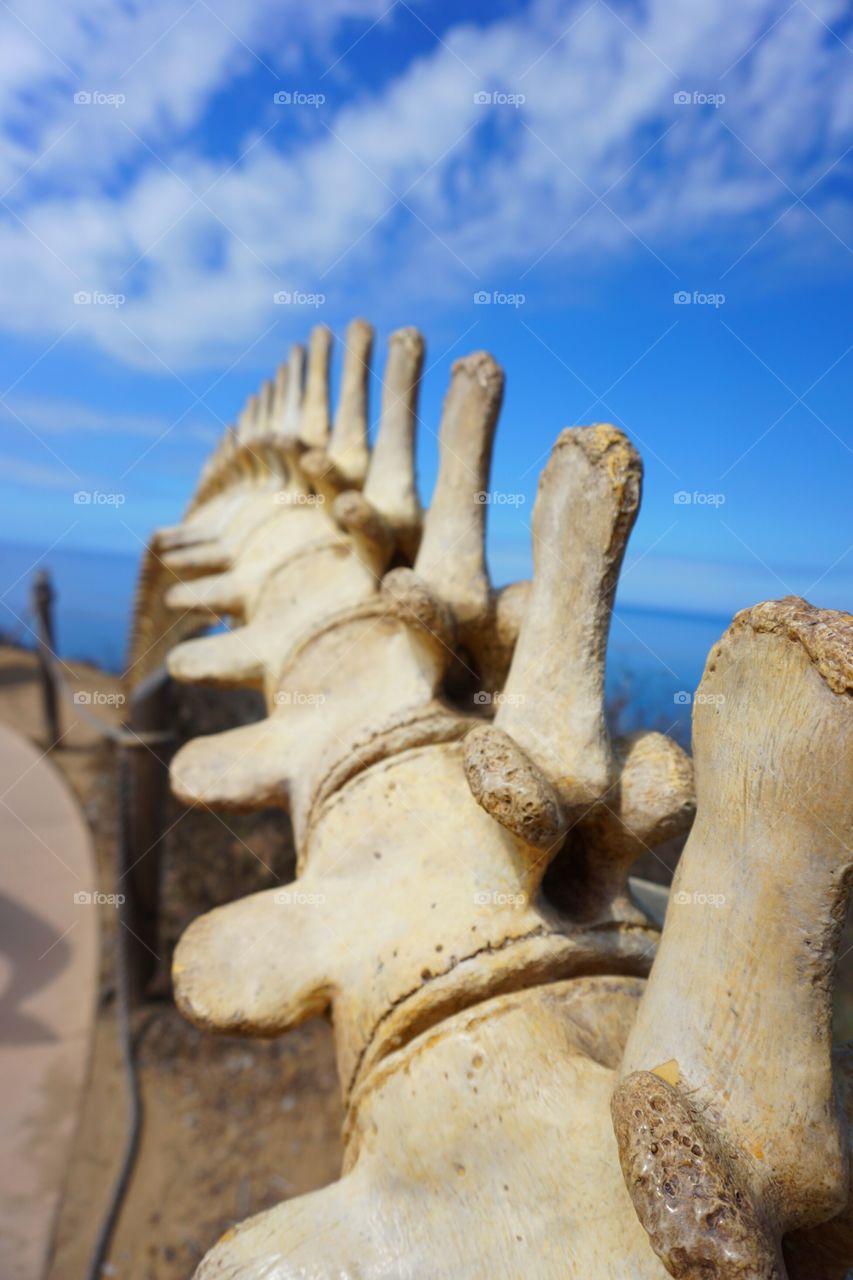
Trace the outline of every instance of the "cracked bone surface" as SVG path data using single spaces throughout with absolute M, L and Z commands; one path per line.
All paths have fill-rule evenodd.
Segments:
M 853 616 L 812 607 L 794 596 L 741 612 L 709 657 L 694 708 L 694 750 L 697 784 L 697 818 L 676 874 L 660 948 L 625 1053 L 612 1109 L 625 1178 L 638 1214 L 672 1276 L 776 1278 L 787 1276 L 780 1241 L 784 1233 L 825 1223 L 849 1203 L 849 1130 L 833 1082 L 830 1023 L 832 979 L 853 861 L 853 793 L 848 785 L 853 765 Z M 820 1275 L 816 1262 L 789 1275 Z

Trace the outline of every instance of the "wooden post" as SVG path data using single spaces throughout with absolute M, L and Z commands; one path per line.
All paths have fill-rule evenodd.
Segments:
M 39 663 L 43 705 L 48 747 L 52 747 L 58 742 L 60 735 L 57 692 L 52 665 L 55 658 L 53 612 L 55 593 L 48 569 L 42 569 L 35 575 L 32 594 L 32 607 L 36 621 L 37 655 Z
M 129 952 L 129 982 L 132 998 L 138 1001 L 145 993 L 158 971 L 160 886 L 165 803 L 168 793 L 169 763 L 173 748 L 170 739 L 127 750 L 125 759 L 123 865 L 120 869 L 123 890 L 127 897 L 127 923 L 131 933 Z M 132 734 L 165 733 L 171 728 L 173 706 L 172 683 L 162 666 L 144 680 L 131 694 L 126 725 Z

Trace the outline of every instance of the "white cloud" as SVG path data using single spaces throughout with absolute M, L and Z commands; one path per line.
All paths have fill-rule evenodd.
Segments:
M 48 168 L 53 178 L 70 178 L 78 189 L 112 173 L 124 156 L 146 157 L 146 146 L 157 152 L 196 123 L 210 98 L 236 78 L 261 66 L 269 76 L 271 89 L 286 60 L 280 53 L 288 41 L 325 42 L 337 23 L 348 17 L 375 20 L 387 6 L 382 0 L 335 0 L 322 6 L 306 6 L 295 0 L 242 0 L 238 6 L 223 0 L 129 0 L 67 0 L 59 7 L 50 0 L 13 0 L 0 11 L 0 113 L 9 135 L 27 137 L 25 148 L 7 147 L 7 181 L 18 179 L 13 160 L 38 161 L 38 173 Z M 122 94 L 121 108 L 74 105 L 74 93 Z M 61 144 L 56 141 L 70 128 L 70 132 Z M 38 160 L 55 143 L 55 150 Z
M 29 487 L 68 490 L 79 488 L 79 479 L 63 468 L 33 463 L 0 453 L 0 473 L 6 483 Z
M 169 422 L 160 415 L 149 415 L 96 409 L 90 405 L 76 404 L 70 401 L 30 397 L 11 400 L 8 405 L 0 405 L 0 411 L 11 430 L 18 426 L 23 430 L 29 428 L 44 434 L 71 434 L 79 432 L 110 432 L 156 438 L 168 428 Z
M 210 445 L 215 444 L 223 433 L 218 422 L 212 426 L 185 416 L 179 417 L 177 426 L 161 413 L 137 413 L 120 410 L 105 410 L 63 399 L 50 399 L 35 396 L 23 397 L 16 396 L 0 404 L 0 424 L 6 430 L 39 435 L 108 434 L 112 436 L 138 436 L 142 439 L 160 440 L 160 436 L 174 433 L 174 438 Z
M 271 326 L 295 321 L 271 303 L 277 287 L 320 290 L 345 306 L 350 296 L 381 322 L 389 301 L 388 284 L 421 298 L 474 287 L 502 270 L 521 272 L 541 256 L 547 265 L 571 258 L 583 265 L 606 253 L 641 252 L 637 236 L 665 258 L 676 242 L 754 225 L 756 237 L 788 203 L 843 154 L 853 125 L 848 52 L 825 28 L 843 17 L 842 0 L 796 1 L 788 13 L 780 0 L 730 0 L 686 10 L 677 0 L 650 0 L 644 10 L 563 0 L 533 0 L 524 13 L 480 26 L 459 24 L 385 86 L 311 119 L 307 134 L 287 132 L 294 118 L 272 110 L 225 162 L 205 155 L 187 138 L 214 93 L 235 85 L 255 61 L 242 40 L 278 67 L 290 40 L 330 44 L 339 21 L 354 15 L 373 22 L 386 4 L 341 0 L 314 19 L 293 2 L 282 9 L 262 0 L 222 12 L 234 35 L 199 0 L 127 75 L 127 107 L 65 109 L 70 76 L 13 29 L 7 93 L 20 106 L 42 83 L 28 144 L 13 130 L 3 149 L 7 165 L 19 165 L 71 124 L 71 130 L 15 190 L 14 214 L 0 222 L 0 295 L 6 327 L 48 340 L 68 327 L 122 361 L 156 369 L 231 362 Z M 174 0 L 121 8 L 106 0 L 61 14 L 40 0 L 26 11 L 28 24 L 49 33 L 56 52 L 92 88 L 113 89 L 107 72 L 128 66 L 182 11 Z M 122 308 L 74 306 L 73 294 L 80 289 L 127 293 Z M 672 103 L 675 89 L 727 95 L 720 112 Z M 526 94 L 523 110 L 474 103 L 477 90 Z M 130 153 L 135 167 L 119 184 L 107 180 Z M 795 216 L 780 223 L 781 233 L 795 237 L 807 222 Z M 834 227 L 841 211 L 827 201 L 820 213 Z M 49 173 L 54 181 L 48 195 L 34 181 Z M 140 147 L 133 134 L 142 136 L 160 159 Z

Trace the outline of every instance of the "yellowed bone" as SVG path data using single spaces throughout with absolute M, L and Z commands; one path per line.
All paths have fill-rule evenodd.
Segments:
M 253 1217 L 225 1236 L 201 1264 L 197 1280 L 357 1276 L 409 1276 L 434 1280 L 520 1280 L 666 1280 L 666 1273 L 648 1245 L 621 1182 L 607 1111 L 620 1046 L 634 1012 L 639 985 L 632 979 L 586 978 L 504 996 L 453 1016 L 388 1058 L 356 1095 L 347 1135 L 344 1178 L 336 1184 Z
M 784 1275 L 780 1239 L 785 1232 L 826 1222 L 848 1201 L 847 1121 L 838 1109 L 830 1056 L 831 984 L 853 861 L 853 795 L 837 782 L 853 771 L 853 616 L 815 609 L 794 597 L 742 612 L 709 657 L 693 712 L 698 815 L 673 885 L 661 948 L 626 1049 L 613 1112 L 625 1176 L 640 1217 L 672 1275 L 726 1275 Z M 690 1158 L 677 1162 L 659 1136 L 673 1127 L 690 1142 Z M 655 1067 L 667 1058 L 678 1062 L 678 1077 L 667 1080 Z

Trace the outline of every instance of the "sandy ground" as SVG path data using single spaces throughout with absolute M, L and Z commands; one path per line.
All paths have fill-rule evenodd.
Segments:
M 231 1225 L 282 1200 L 320 1187 L 338 1177 L 340 1112 L 329 1027 L 316 1020 L 272 1043 L 210 1037 L 189 1026 L 174 1009 L 166 987 L 163 998 L 147 1002 L 134 1016 L 145 1117 L 141 1147 L 106 1274 L 136 1280 L 186 1280 L 205 1251 Z M 162 973 L 166 973 L 173 943 L 188 920 L 211 906 L 288 879 L 292 871 L 292 850 L 285 820 L 276 813 L 223 821 L 209 814 L 183 810 L 173 802 L 166 821 L 172 823 L 163 874 Z M 102 919 L 100 1001 L 89 1080 L 58 1224 L 53 1261 L 47 1280 L 82 1280 L 124 1142 L 126 1119 L 125 1093 L 115 1032 L 113 966 L 116 914 L 105 907 Z M 115 752 L 64 709 L 66 734 L 51 757 L 68 778 L 92 826 L 103 892 L 114 892 L 115 818 Z M 37 742 L 42 741 L 34 658 L 15 650 L 0 649 L 0 718 Z M 180 706 L 184 733 L 209 732 L 238 721 L 244 709 L 190 691 Z M 836 1011 L 837 1039 L 853 1038 L 853 928 L 847 922 Z M 74 686 L 92 692 L 119 692 L 118 681 L 85 664 L 74 663 Z M 667 877 L 657 859 L 638 870 L 660 881 Z M 102 703 L 96 713 L 119 720 L 121 710 Z

